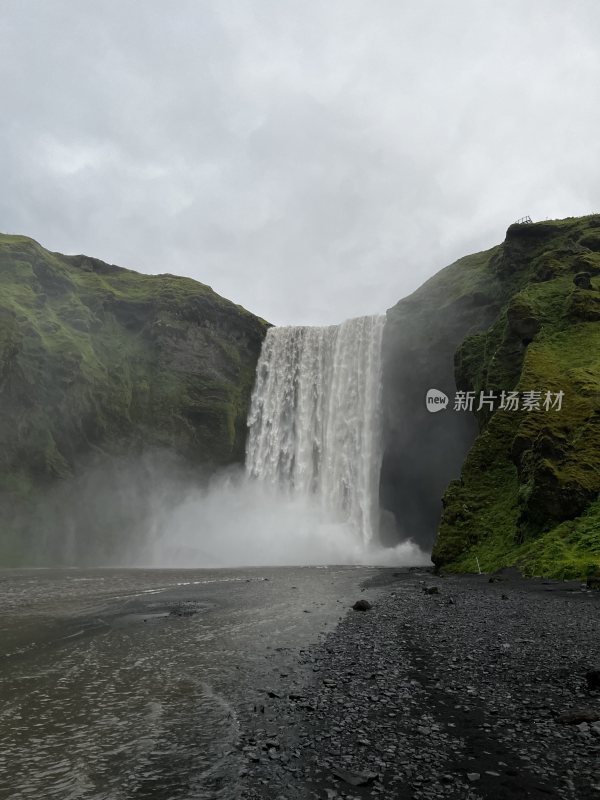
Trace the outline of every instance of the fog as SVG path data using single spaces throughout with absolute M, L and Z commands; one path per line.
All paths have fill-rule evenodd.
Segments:
M 191 489 L 174 507 L 164 506 L 154 518 L 147 539 L 132 556 L 137 566 L 179 567 L 183 566 L 206 567 L 312 565 L 326 564 L 413 565 L 430 564 L 429 558 L 411 540 L 386 549 L 377 543 L 366 545 L 359 532 L 328 515 L 313 498 L 293 496 L 286 492 L 250 479 L 241 472 L 216 475 L 208 487 Z
M 134 459 L 100 459 L 81 467 L 77 477 L 65 482 L 40 498 L 38 511 L 28 509 L 23 515 L 28 533 L 24 536 L 29 554 L 37 554 L 34 566 L 198 568 L 339 564 L 406 566 L 430 564 L 429 556 L 411 541 L 397 543 L 395 547 L 367 546 L 357 531 L 332 517 L 312 497 L 293 497 L 290 493 L 248 478 L 242 466 L 231 467 L 209 476 L 200 469 L 193 470 L 166 452 L 151 452 Z

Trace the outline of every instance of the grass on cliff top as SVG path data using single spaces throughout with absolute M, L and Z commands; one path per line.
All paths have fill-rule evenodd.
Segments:
M 462 257 L 437 273 L 409 296 L 401 300 L 387 312 L 393 317 L 405 304 L 418 304 L 422 309 L 424 317 L 463 298 L 470 298 L 479 291 L 487 296 L 493 295 L 497 289 L 496 280 L 490 270 L 490 261 L 499 251 L 501 246 L 496 246 L 488 250 Z
M 22 282 L 28 279 L 23 273 L 23 267 L 43 266 L 42 282 L 45 274 L 49 282 L 57 287 L 75 289 L 86 297 L 92 295 L 95 299 L 105 293 L 117 299 L 146 303 L 160 296 L 161 302 L 176 305 L 183 305 L 191 298 L 207 297 L 218 306 L 235 309 L 245 315 L 255 316 L 241 306 L 217 294 L 211 287 L 192 278 L 165 273 L 156 275 L 143 274 L 133 270 L 111 265 L 94 258 L 89 258 L 81 255 L 69 256 L 47 250 L 34 240 L 24 236 L 0 234 L 0 253 L 3 257 L 0 273 L 0 280 Z
M 461 301 L 476 297 L 478 293 L 487 298 L 507 301 L 511 295 L 531 282 L 538 261 L 546 260 L 556 254 L 558 248 L 560 262 L 567 272 L 570 265 L 565 264 L 565 242 L 576 251 L 578 241 L 592 242 L 597 236 L 600 245 L 600 215 L 592 214 L 586 216 L 544 221 L 523 225 L 512 224 L 508 227 L 507 238 L 517 251 L 523 248 L 526 252 L 530 245 L 530 240 L 540 240 L 540 245 L 534 257 L 528 259 L 510 278 L 505 274 L 500 279 L 494 265 L 497 258 L 502 259 L 505 244 L 495 246 L 487 250 L 465 256 L 452 263 L 435 274 L 414 292 L 391 308 L 387 315 L 393 320 L 406 304 L 418 304 L 424 316 Z

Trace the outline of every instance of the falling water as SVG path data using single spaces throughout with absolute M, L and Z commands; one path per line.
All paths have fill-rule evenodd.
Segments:
M 378 502 L 379 475 L 382 455 L 381 438 L 381 343 L 385 316 L 353 318 L 338 326 L 270 328 L 266 336 L 257 368 L 256 381 L 248 420 L 249 432 L 245 467 L 250 476 L 275 485 L 294 495 L 311 495 L 317 498 L 323 509 L 358 532 L 365 545 L 377 540 L 379 511 Z

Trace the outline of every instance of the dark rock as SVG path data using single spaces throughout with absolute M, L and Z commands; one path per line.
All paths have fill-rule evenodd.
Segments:
M 369 772 L 361 773 L 355 773 L 339 768 L 332 768 L 332 774 L 337 778 L 352 786 L 367 786 L 373 783 L 377 778 L 377 774 Z
M 532 341 L 541 328 L 541 323 L 533 314 L 533 310 L 523 302 L 519 302 L 514 299 L 507 310 L 507 321 L 510 332 L 519 339 Z
M 590 274 L 587 272 L 578 272 L 573 278 L 573 283 L 578 287 L 582 289 L 592 289 L 591 278 Z
M 356 601 L 352 608 L 356 611 L 366 611 L 371 609 L 372 607 L 371 603 L 364 599 Z
M 592 690 L 596 690 L 600 689 L 600 669 L 589 670 L 586 674 L 586 678 L 588 689 Z
M 574 710 L 559 714 L 556 719 L 560 724 L 578 724 L 584 722 L 594 722 L 600 720 L 600 710 L 596 710 L 591 708 L 586 708 L 582 709 Z
M 280 749 L 280 743 L 278 740 L 274 739 L 268 739 L 263 745 L 263 749 L 276 749 L 276 750 Z
M 448 483 L 459 472 L 461 464 L 476 435 L 476 425 L 470 414 L 428 414 L 424 400 L 426 391 L 433 386 L 442 390 L 455 385 L 453 355 L 466 335 L 485 328 L 491 323 L 498 309 L 489 289 L 494 280 L 488 272 L 469 284 L 471 291 L 464 291 L 460 275 L 469 264 L 465 259 L 444 271 L 436 278 L 388 311 L 382 347 L 385 442 L 380 484 L 380 496 L 383 509 L 390 512 L 391 524 L 401 531 L 406 527 L 415 533 L 417 543 L 428 550 L 433 543 L 434 531 L 438 528 L 441 509 L 439 499 Z M 440 440 L 444 441 L 444 458 L 432 460 L 432 454 L 439 452 Z M 390 544 L 398 541 L 397 532 Z M 448 272 L 452 273 L 449 287 Z
M 436 586 L 433 586 L 429 587 L 424 587 L 423 590 L 426 594 L 430 595 L 439 594 L 439 588 Z

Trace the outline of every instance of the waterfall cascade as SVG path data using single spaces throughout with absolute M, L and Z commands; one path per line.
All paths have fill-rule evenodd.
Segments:
M 250 476 L 275 485 L 295 495 L 313 495 L 327 512 L 351 526 L 367 545 L 377 539 L 379 515 L 378 494 L 382 453 L 381 372 L 381 345 L 385 316 L 353 318 L 338 326 L 318 327 L 277 327 L 269 329 L 259 359 L 248 421 L 249 431 L 245 468 Z

